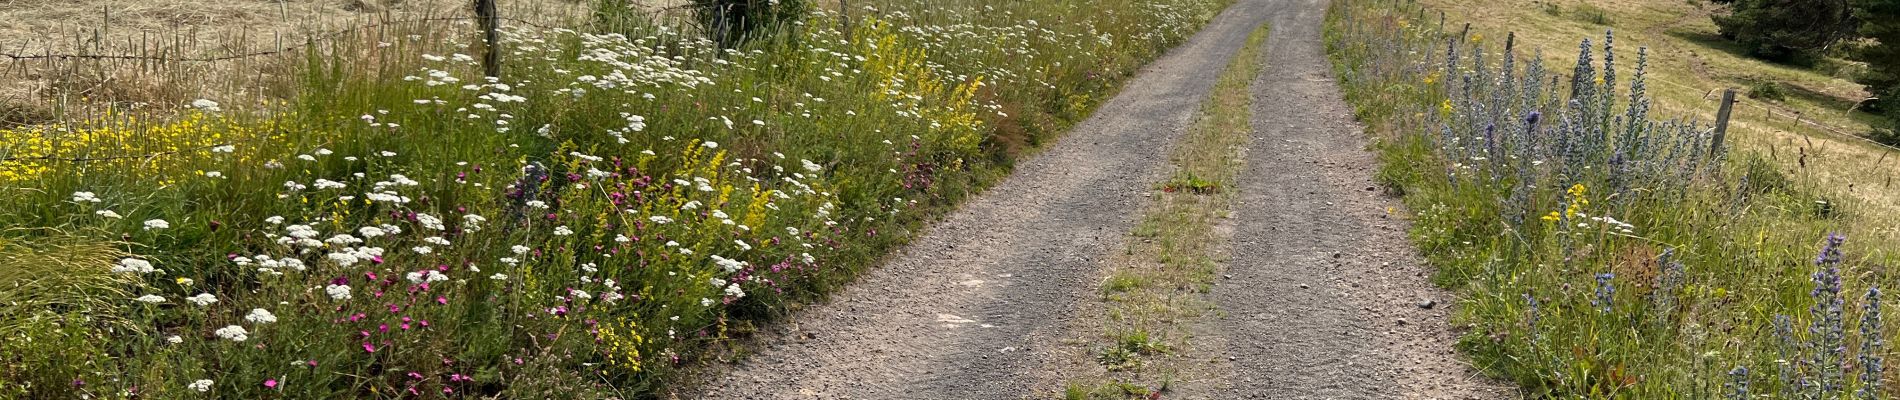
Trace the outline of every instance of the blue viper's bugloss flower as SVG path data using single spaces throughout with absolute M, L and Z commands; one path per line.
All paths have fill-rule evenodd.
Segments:
M 1777 314 L 1773 322 L 1779 358 L 1776 360 L 1778 376 L 1781 386 L 1780 398 L 1789 399 L 1798 398 L 1799 394 L 1805 391 L 1807 381 L 1800 366 L 1803 361 L 1798 359 L 1802 353 L 1794 333 L 1793 323 L 1789 315 Z
M 1865 400 L 1878 399 L 1884 370 L 1882 353 L 1884 345 L 1880 301 L 1881 292 L 1876 286 L 1867 290 L 1862 306 L 1862 317 L 1860 323 L 1861 345 L 1859 351 L 1860 387 L 1856 392 L 1856 397 Z
M 1540 302 L 1529 292 L 1522 294 L 1527 306 L 1527 314 L 1526 322 L 1527 330 L 1531 332 L 1531 338 L 1535 340 L 1536 336 L 1537 326 L 1540 315 Z
M 1598 286 L 1596 292 L 1596 299 L 1591 303 L 1605 313 L 1610 312 L 1612 308 L 1612 302 L 1615 289 L 1612 283 L 1615 274 L 1606 272 L 1596 275 L 1596 279 Z
M 1808 367 L 1814 374 L 1812 385 L 1813 394 L 1819 396 L 1835 396 L 1842 390 L 1844 382 L 1843 365 L 1846 351 L 1844 330 L 1842 288 L 1839 266 L 1842 258 L 1840 248 L 1845 238 L 1837 234 L 1830 234 L 1816 260 L 1818 269 L 1812 276 L 1814 287 L 1810 294 L 1816 303 L 1810 308 L 1809 347 L 1811 353 Z
M 1746 400 L 1750 398 L 1748 377 L 1749 371 L 1746 367 L 1736 367 L 1729 372 L 1730 381 L 1728 385 L 1727 396 L 1726 398 L 1732 400 Z
M 1682 287 L 1685 276 L 1684 266 L 1680 260 L 1675 259 L 1674 253 L 1675 249 L 1671 248 L 1663 251 L 1657 258 L 1658 272 L 1658 286 L 1652 294 L 1652 302 L 1659 321 L 1665 325 L 1671 322 L 1670 318 L 1675 313 L 1677 292 Z

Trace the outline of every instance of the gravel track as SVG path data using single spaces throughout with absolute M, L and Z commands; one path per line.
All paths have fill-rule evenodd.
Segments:
M 1193 37 L 1146 67 L 1112 99 L 1043 152 L 1018 164 L 1015 173 L 934 225 L 882 267 L 871 270 L 828 303 L 810 308 L 768 333 L 759 355 L 739 364 L 724 377 L 707 383 L 704 398 L 728 399 L 835 398 L 886 399 L 1006 399 L 1049 393 L 1057 363 L 1053 351 L 1081 301 L 1092 299 L 1102 259 L 1129 231 L 1146 189 L 1163 173 L 1169 148 L 1210 93 L 1214 79 L 1261 20 L 1264 1 L 1248 1 L 1224 11 Z
M 1019 163 L 1017 172 L 938 222 L 900 252 L 825 303 L 811 307 L 768 329 L 757 343 L 758 353 L 707 382 L 691 397 L 715 399 L 970 399 L 1049 398 L 1062 387 L 1062 339 L 1072 337 L 1073 318 L 1100 318 L 1084 311 L 1096 297 L 1105 260 L 1125 239 L 1145 200 L 1141 195 L 1167 171 L 1166 156 L 1210 93 L 1214 80 L 1260 22 L 1272 21 L 1265 71 L 1254 86 L 1255 137 L 1236 210 L 1231 278 L 1217 282 L 1212 295 L 1223 311 L 1194 329 L 1210 344 L 1195 347 L 1219 355 L 1214 379 L 1193 379 L 1184 393 L 1211 398 L 1490 398 L 1458 362 L 1444 321 L 1449 295 L 1431 287 L 1405 239 L 1403 221 L 1383 215 L 1392 201 L 1365 190 L 1375 163 L 1328 74 L 1317 31 L 1326 6 L 1323 0 L 1239 0 L 1191 39 L 1148 66 L 1092 116 L 1038 155 Z M 1416 302 L 1429 298 L 1441 303 L 1432 310 L 1419 309 Z
M 1401 204 L 1380 194 L 1371 178 L 1378 164 L 1361 125 L 1356 122 L 1333 81 L 1320 33 L 1327 3 L 1323 0 L 1276 1 L 1264 70 L 1254 83 L 1253 124 L 1255 133 L 1235 210 L 1234 258 L 1210 295 L 1225 313 L 1211 328 L 1232 360 L 1215 398 L 1304 399 L 1356 399 L 1379 398 L 1432 399 L 1501 398 L 1508 391 L 1473 375 L 1452 348 L 1456 336 L 1446 323 L 1453 297 L 1429 282 L 1431 271 L 1415 253 L 1405 234 L 1408 223 L 1394 213 Z

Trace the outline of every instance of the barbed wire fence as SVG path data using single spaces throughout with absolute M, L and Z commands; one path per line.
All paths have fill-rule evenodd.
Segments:
M 120 60 L 174 62 L 217 62 L 276 55 L 297 51 L 324 41 L 336 40 L 355 32 L 388 26 L 435 22 L 450 22 L 467 21 L 481 23 L 484 19 L 545 29 L 557 28 L 552 24 L 500 15 L 495 0 L 473 0 L 474 15 L 457 17 L 432 17 L 397 19 L 384 19 L 352 26 L 305 34 L 301 43 L 284 46 L 278 46 L 272 49 L 215 56 L 190 57 L 169 55 L 61 53 L 43 52 L 37 54 L 7 51 L 0 47 L 0 59 L 17 61 L 22 60 Z M 712 4 L 687 3 L 667 6 L 645 6 L 630 4 L 634 9 L 626 11 L 648 17 L 657 17 L 695 12 L 701 9 L 720 7 Z M 849 0 L 836 0 L 840 11 L 846 16 L 840 24 L 849 27 Z M 485 36 L 490 27 L 483 26 L 478 28 Z
M 23 63 L 125 62 L 171 65 L 190 63 L 207 64 L 238 62 L 255 58 L 289 55 L 338 40 L 357 39 L 354 34 L 394 26 L 451 22 L 475 22 L 480 41 L 482 71 L 485 76 L 498 77 L 501 71 L 500 31 L 504 23 L 541 29 L 578 28 L 583 24 L 570 23 L 558 25 L 501 15 L 495 0 L 472 0 L 469 10 L 475 15 L 463 16 L 439 16 L 399 19 L 385 17 L 366 23 L 304 34 L 299 42 L 285 46 L 280 33 L 275 47 L 266 50 L 240 51 L 219 55 L 185 56 L 182 49 L 153 49 L 141 42 L 139 54 L 55 53 L 49 50 L 37 54 L 0 50 L 0 60 L 8 64 L 0 70 L 0 77 L 31 71 Z M 87 162 L 153 158 L 190 151 L 204 151 L 249 140 L 235 140 L 189 148 L 146 154 L 81 155 L 76 156 L 54 155 L 21 156 L 14 153 L 14 143 L 0 143 L 0 162 Z M 718 4 L 694 1 L 670 6 L 648 6 L 635 2 L 625 3 L 630 9 L 616 11 L 652 22 L 664 17 L 698 12 Z M 851 28 L 849 0 L 837 0 L 839 29 L 847 31 Z M 673 22 L 693 23 L 692 17 Z M 172 42 L 172 46 L 183 47 L 184 43 Z M 96 35 L 93 43 L 98 44 L 100 40 Z

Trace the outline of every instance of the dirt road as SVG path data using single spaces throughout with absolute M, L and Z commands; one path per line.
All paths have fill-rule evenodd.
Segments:
M 1253 138 L 1236 212 L 1233 259 L 1227 269 L 1229 278 L 1218 281 L 1211 295 L 1224 313 L 1213 330 L 1233 361 L 1217 398 L 1306 399 L 1455 399 L 1500 397 L 1495 384 L 1472 378 L 1451 345 L 1456 341 L 1446 322 L 1453 297 L 1429 283 L 1430 270 L 1415 254 L 1405 235 L 1406 224 L 1397 213 L 1399 202 L 1380 194 L 1371 178 L 1378 163 L 1361 126 L 1356 122 L 1333 81 L 1319 31 L 1326 4 L 1324 0 L 1276 1 L 1264 70 L 1254 83 Z
M 1273 22 L 1264 72 L 1254 86 L 1255 134 L 1236 212 L 1233 261 L 1210 295 L 1222 310 L 1205 318 L 1205 347 L 1223 375 L 1184 392 L 1216 398 L 1484 398 L 1453 351 L 1445 320 L 1452 298 L 1432 287 L 1405 239 L 1403 220 L 1382 215 L 1394 202 L 1366 189 L 1375 163 L 1331 80 L 1321 48 L 1319 28 L 1327 3 L 1319 0 L 1240 0 L 1187 42 L 1150 65 L 1093 116 L 1035 158 L 1020 163 L 1015 174 L 963 206 L 827 304 L 814 306 L 767 332 L 756 354 L 705 385 L 697 397 L 723 399 L 850 398 L 863 399 L 976 399 L 1049 398 L 1060 391 L 1063 364 L 1056 352 L 1073 318 L 1097 318 L 1077 311 L 1098 297 L 1103 260 L 1125 240 L 1148 191 L 1166 171 L 1166 155 L 1209 94 L 1215 77 L 1260 23 Z M 1438 303 L 1428 310 L 1416 303 L 1429 299 Z

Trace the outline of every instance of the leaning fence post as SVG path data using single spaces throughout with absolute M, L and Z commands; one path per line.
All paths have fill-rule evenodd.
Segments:
M 1736 90 L 1733 88 L 1726 88 L 1723 93 L 1722 100 L 1720 104 L 1716 118 L 1710 153 L 1713 156 L 1719 156 L 1722 150 L 1723 143 L 1735 100 Z
M 496 0 L 475 0 L 474 6 L 480 28 L 483 32 L 484 40 L 484 53 L 482 58 L 484 75 L 488 77 L 499 77 L 500 73 L 499 24 L 499 19 L 496 7 Z

